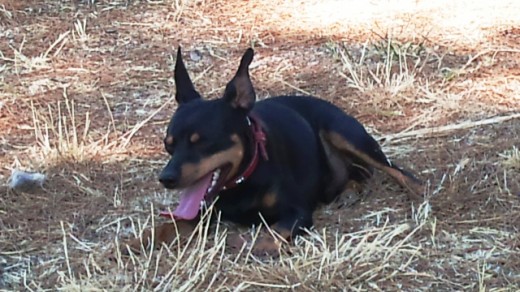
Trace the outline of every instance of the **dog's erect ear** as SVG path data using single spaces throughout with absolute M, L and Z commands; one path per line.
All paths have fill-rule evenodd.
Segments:
M 256 97 L 254 89 L 251 80 L 250 80 L 248 68 L 251 63 L 253 59 L 254 53 L 252 48 L 247 49 L 242 58 L 238 69 L 234 77 L 227 85 L 224 94 L 223 98 L 229 102 L 235 108 L 239 108 L 249 110 L 253 107 Z
M 177 57 L 174 72 L 174 78 L 176 86 L 176 94 L 175 98 L 178 103 L 183 103 L 191 101 L 197 99 L 201 98 L 200 94 L 196 91 L 190 78 L 183 61 L 181 51 L 181 47 L 179 46 L 177 54 Z

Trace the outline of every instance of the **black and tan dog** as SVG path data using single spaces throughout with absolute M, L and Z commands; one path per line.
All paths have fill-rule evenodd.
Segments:
M 191 231 L 198 218 L 202 204 L 215 201 L 214 208 L 221 213 L 222 219 L 244 224 L 256 224 L 261 222 L 260 214 L 270 226 L 287 240 L 313 225 L 313 213 L 320 203 L 328 203 L 342 193 L 349 181 L 363 181 L 371 176 L 374 168 L 384 171 L 413 193 L 419 194 L 421 185 L 414 176 L 402 170 L 388 160 L 378 144 L 358 121 L 327 101 L 308 96 L 278 96 L 255 102 L 256 98 L 248 69 L 254 54 L 252 49 L 248 49 L 243 56 L 235 76 L 227 85 L 223 97 L 215 100 L 204 100 L 195 89 L 185 68 L 179 47 L 175 68 L 176 98 L 179 106 L 168 127 L 164 145 L 171 158 L 160 175 L 160 181 L 166 188 L 180 190 L 180 203 L 172 215 L 176 223 L 170 222 L 156 227 L 154 234 L 154 244 L 173 242 L 179 232 L 181 236 Z M 137 239 L 129 244 L 132 249 L 139 250 L 140 246 L 151 242 L 151 231 L 145 231 L 142 240 Z M 277 247 L 264 241 L 255 248 L 261 252 L 268 252 Z

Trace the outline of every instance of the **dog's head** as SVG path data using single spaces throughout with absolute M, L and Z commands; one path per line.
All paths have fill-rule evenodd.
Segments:
M 174 213 L 178 218 L 193 219 L 198 213 L 200 205 L 205 199 L 214 197 L 238 171 L 246 151 L 244 145 L 246 141 L 244 135 L 248 129 L 247 116 L 255 102 L 256 96 L 249 75 L 248 68 L 253 58 L 254 53 L 252 49 L 248 49 L 244 54 L 234 78 L 227 84 L 223 97 L 215 100 L 204 100 L 194 87 L 182 59 L 181 50 L 179 46 L 176 63 L 174 77 L 176 85 L 176 100 L 179 105 L 168 126 L 164 143 L 166 151 L 170 154 L 171 158 L 160 175 L 159 181 L 167 188 L 181 190 L 181 197 L 179 206 Z

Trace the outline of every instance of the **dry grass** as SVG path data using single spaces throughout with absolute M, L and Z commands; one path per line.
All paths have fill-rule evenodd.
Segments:
M 520 122 L 519 19 L 517 1 L 495 1 L 491 10 L 487 1 L 374 1 L 356 5 L 347 1 L 261 1 L 4 1 L 0 7 L 0 180 L 7 182 L 13 168 L 45 173 L 48 179 L 40 193 L 16 193 L 0 185 L 0 289 L 15 290 L 246 290 L 353 290 L 408 291 L 417 290 L 514 291 L 520 289 L 520 157 L 519 152 Z M 349 193 L 315 213 L 315 228 L 292 244 L 284 245 L 279 259 L 255 258 L 247 246 L 238 252 L 227 245 L 227 237 L 238 232 L 256 236 L 260 229 L 247 229 L 222 222 L 211 226 L 204 220 L 192 237 L 170 247 L 121 260 L 117 247 L 123 239 L 137 235 L 145 228 L 155 224 L 157 210 L 175 206 L 176 196 L 160 188 L 155 177 L 165 160 L 160 141 L 174 106 L 172 99 L 173 48 L 180 44 L 185 48 L 187 65 L 200 92 L 209 97 L 219 96 L 235 68 L 244 47 L 255 46 L 257 53 L 251 73 L 260 99 L 283 93 L 313 94 L 325 98 L 359 118 L 382 143 L 386 152 L 399 163 L 419 173 L 427 185 L 424 202 L 408 202 L 403 191 L 379 173 L 360 193 Z

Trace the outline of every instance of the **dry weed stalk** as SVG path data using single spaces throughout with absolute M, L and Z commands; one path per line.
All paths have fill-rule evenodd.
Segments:
M 88 111 L 85 115 L 84 121 L 80 121 L 78 125 L 74 100 L 69 100 L 67 93 L 67 89 L 63 87 L 63 95 L 64 101 L 58 101 L 55 106 L 47 105 L 47 115 L 41 115 L 32 102 L 31 104 L 34 133 L 37 142 L 43 156 L 43 161 L 55 161 L 61 159 L 76 161 L 82 161 L 91 155 L 96 153 L 97 148 L 94 143 L 90 143 L 89 139 L 90 123 L 90 117 Z M 82 128 L 83 132 L 78 132 Z
M 25 42 L 25 36 L 18 49 L 14 48 L 13 46 L 9 45 L 14 53 L 14 59 L 4 58 L 4 60 L 9 61 L 14 63 L 14 69 L 17 74 L 33 72 L 33 71 L 45 69 L 50 68 L 51 52 L 54 50 L 52 57 L 56 57 L 61 51 L 67 42 L 70 31 L 67 31 L 61 34 L 60 34 L 58 38 L 48 47 L 46 51 L 41 53 L 39 56 L 31 57 L 27 56 L 23 54 L 23 50 Z
M 331 49 L 338 57 L 342 64 L 344 69 L 348 75 L 340 71 L 340 73 L 347 81 L 350 86 L 362 92 L 366 92 L 371 91 L 377 88 L 382 88 L 395 96 L 412 85 L 415 81 L 415 72 L 425 65 L 429 60 L 429 56 L 422 57 L 424 49 L 422 45 L 414 45 L 410 43 L 402 44 L 389 38 L 387 40 L 373 43 L 365 42 L 358 53 L 359 57 L 355 57 L 343 44 L 328 44 Z M 414 60 L 413 66 L 409 65 L 410 60 Z M 374 60 L 381 60 L 384 62 L 379 62 Z

